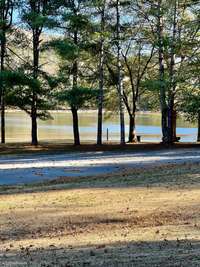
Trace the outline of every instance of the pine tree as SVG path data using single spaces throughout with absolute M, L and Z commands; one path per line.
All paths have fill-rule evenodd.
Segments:
M 0 0 L 0 49 L 1 47 L 0 56 L 0 72 L 4 72 L 6 68 L 5 63 L 6 63 L 7 47 L 7 41 L 9 32 L 12 30 L 13 22 L 13 14 L 16 2 L 17 1 L 11 0 Z M 1 79 L 0 82 L 0 95 L 1 115 L 1 143 L 5 144 L 5 98 L 6 88 L 5 84 Z
M 72 113 L 73 123 L 74 145 L 80 145 L 80 139 L 78 115 L 78 110 L 86 105 L 89 101 L 91 99 L 96 96 L 95 90 L 92 91 L 92 89 L 84 78 L 83 68 L 85 57 L 89 57 L 88 47 L 90 47 L 89 40 L 90 33 L 92 26 L 89 16 L 86 11 L 87 7 L 83 1 L 72 1 L 74 0 L 68 2 L 60 1 L 61 9 L 59 27 L 64 36 L 51 41 L 47 45 L 47 47 L 53 48 L 59 56 L 61 61 L 60 66 L 58 81 L 60 92 L 56 93 L 57 98 L 62 102 L 66 102 L 70 107 Z
M 50 0 L 52 1 L 42 0 L 21 0 L 21 8 L 22 20 L 28 30 L 31 31 L 32 37 L 32 59 L 31 74 L 33 79 L 38 80 L 40 79 L 41 72 L 40 65 L 40 54 L 41 50 L 42 34 L 45 28 L 47 28 L 55 26 L 55 22 L 53 17 L 51 16 L 55 15 L 57 10 L 59 6 L 57 5 L 56 1 Z M 36 88 L 30 88 L 33 90 L 30 92 L 31 104 L 31 112 L 32 132 L 31 137 L 32 135 L 32 145 L 38 145 L 37 119 L 39 114 L 38 107 L 39 109 L 39 103 L 41 98 L 38 96 L 42 94 L 43 87 L 40 87 L 38 91 Z

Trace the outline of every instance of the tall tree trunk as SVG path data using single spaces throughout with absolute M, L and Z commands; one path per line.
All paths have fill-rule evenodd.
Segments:
M 1 97 L 1 143 L 4 144 L 5 144 L 5 103 L 4 92 Z
M 99 90 L 98 109 L 98 117 L 97 136 L 97 143 L 98 145 L 102 145 L 102 137 L 103 119 L 103 107 L 104 89 L 104 38 L 105 20 L 105 1 L 104 1 L 101 13 L 101 46 L 100 51 L 99 70 Z
M 164 144 L 168 144 L 169 137 L 169 133 L 168 129 L 169 131 L 167 124 L 168 126 L 168 108 L 166 107 L 164 108 L 162 108 L 161 113 L 161 118 L 162 132 L 163 138 L 162 136 L 162 141 Z
M 157 29 L 158 39 L 158 43 L 159 49 L 158 47 L 159 59 L 159 71 L 160 91 L 160 97 L 161 115 L 161 119 L 162 133 L 163 137 L 162 139 L 163 143 L 168 143 L 169 138 L 168 123 L 168 109 L 166 101 L 166 95 L 165 76 L 164 58 L 163 35 L 163 28 L 162 9 L 162 0 L 159 0 L 158 3 L 158 9 L 159 13 L 158 18 L 158 25 Z
M 168 143 L 171 144 L 174 142 L 173 130 L 174 124 L 174 102 L 172 98 L 169 104 L 168 111 L 168 128 L 169 134 L 168 139 Z
M 136 127 L 135 114 L 131 115 L 129 115 L 129 143 L 133 143 L 137 142 L 136 131 Z
M 176 121 L 177 117 L 176 110 L 174 110 L 174 105 L 173 105 L 169 107 L 168 112 L 168 121 L 169 135 L 169 139 L 168 141 L 171 145 L 173 142 L 177 142 L 176 129 Z
M 32 132 L 31 130 L 32 134 L 32 145 L 38 145 L 37 130 L 37 111 L 33 105 L 31 112 L 31 116 L 32 128 Z
M 177 126 L 176 128 L 177 122 L 177 112 L 174 108 L 173 113 L 173 120 L 172 125 L 173 123 L 172 128 L 173 139 L 176 143 L 178 141 L 177 138 L 176 130 Z
M 32 94 L 32 103 L 31 112 L 32 128 L 32 132 L 31 130 L 32 136 L 32 145 L 38 145 L 38 141 L 37 116 L 37 94 L 34 88 L 33 87 Z M 39 43 L 40 43 L 39 39 L 40 33 L 37 31 L 39 30 L 33 30 L 33 77 L 34 79 L 38 79 L 39 58 Z
M 75 108 L 71 108 L 73 121 L 73 129 L 74 141 L 74 145 L 80 145 L 80 140 L 79 127 L 78 112 L 79 111 Z
M 33 96 L 31 111 L 31 126 L 32 124 L 31 134 L 32 142 L 31 140 L 32 145 L 38 145 L 38 134 L 37 119 L 37 110 L 35 96 Z
M 198 113 L 198 131 L 197 142 L 200 142 L 200 110 Z
M 79 129 L 78 116 L 78 112 L 76 108 L 71 108 L 73 119 L 73 125 L 74 141 L 74 145 L 80 145 L 80 140 Z
M 76 145 L 80 145 L 80 138 L 79 129 L 78 116 L 78 112 L 77 108 L 75 108 L 71 107 L 72 114 L 73 118 L 73 124 L 74 140 L 74 144 Z M 78 63 L 76 59 L 73 66 L 73 88 L 76 88 L 78 83 Z
M 176 127 L 177 113 L 174 107 L 174 99 L 172 99 L 170 106 L 169 104 L 168 113 L 168 120 L 169 136 L 169 141 L 167 141 L 171 144 L 178 141 L 177 139 L 176 132 Z
M 125 143 L 125 126 L 124 111 L 123 92 L 122 76 L 121 69 L 121 52 L 120 37 L 120 33 L 121 29 L 120 24 L 120 13 L 119 8 L 120 2 L 121 1 L 117 0 L 116 4 L 117 26 L 116 24 L 117 31 L 116 36 L 117 34 L 117 57 L 118 75 L 118 86 L 117 84 L 118 89 L 119 99 L 120 117 L 120 141 L 123 146 Z
M 176 0 L 174 1 L 173 22 L 173 31 L 171 43 L 170 60 L 170 67 L 169 72 L 170 78 L 170 82 L 169 84 L 170 88 L 168 88 L 169 92 L 168 91 L 169 96 L 169 100 L 168 107 L 169 105 L 168 114 L 168 122 L 169 134 L 169 138 L 168 142 L 171 144 L 176 141 L 176 136 L 174 136 L 174 124 L 175 120 L 174 116 L 175 114 L 174 110 L 175 102 L 174 104 L 175 98 L 176 85 L 175 78 L 175 47 L 177 28 L 177 20 L 176 22 L 177 14 L 177 2 Z
M 78 112 L 77 108 L 73 107 L 71 107 L 72 114 L 73 120 L 73 127 L 74 141 L 74 145 L 80 145 L 80 138 L 79 129 L 78 116 Z M 79 69 L 78 62 L 78 58 L 76 58 L 73 63 L 72 71 L 73 83 L 72 85 L 74 89 L 75 88 L 78 86 L 78 67 Z M 78 29 L 75 29 L 74 32 L 73 37 L 73 41 L 76 46 L 78 46 Z M 73 3 L 73 11 L 74 15 L 77 15 L 77 10 L 76 5 L 74 0 Z
M 0 62 L 1 60 L 0 65 L 1 71 L 4 71 L 5 67 L 4 65 L 5 63 L 6 51 L 7 37 L 6 35 L 9 30 L 12 26 L 13 19 L 14 1 L 12 0 L 7 1 L 3 0 L 5 1 L 1 1 L 1 7 L 0 14 L 1 26 L 0 24 L 1 32 L 1 43 Z M 5 88 L 2 80 L 0 83 L 0 94 L 1 116 L 0 114 L 1 120 L 1 143 L 5 144 Z
M 1 82 L 1 93 L 0 97 L 1 109 L 1 143 L 4 144 L 5 144 L 5 90 L 4 85 L 2 80 Z M 6 33 L 5 29 L 2 29 L 1 44 L 1 71 L 4 71 L 4 65 L 6 49 Z M 1 16 L 4 16 L 4 14 L 1 14 Z

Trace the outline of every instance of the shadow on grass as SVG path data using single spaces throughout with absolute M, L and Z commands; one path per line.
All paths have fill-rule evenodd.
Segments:
M 101 174 L 95 176 L 77 177 L 68 177 L 62 176 L 54 180 L 35 183 L 31 184 L 27 184 L 12 186 L 0 186 L 0 195 L 6 194 L 21 193 L 40 192 L 44 192 L 54 190 L 60 190 L 105 188 L 129 188 L 133 187 L 135 188 L 139 187 L 148 188 L 154 187 L 177 188 L 183 189 L 189 187 L 195 187 L 196 189 L 200 187 L 200 163 L 191 163 L 185 164 L 178 164 L 180 165 L 173 164 L 169 164 L 152 167 L 142 168 L 122 168 L 117 172 L 115 172 L 103 175 Z
M 168 148 L 178 149 L 187 148 L 200 148 L 200 143 L 176 143 L 170 146 L 167 146 L 160 143 L 132 143 L 134 144 L 128 143 L 123 146 L 119 144 L 115 143 L 107 143 L 101 146 L 96 145 L 91 142 L 87 143 L 83 143 L 83 144 L 79 146 L 75 146 L 70 142 L 60 142 L 56 143 L 50 142 L 40 142 L 38 146 L 31 146 L 30 143 L 20 142 L 22 143 L 12 143 L 4 145 L 0 145 L 0 155 L 17 154 L 21 154 L 26 153 L 31 154 L 36 153 L 44 153 L 48 152 L 48 153 L 71 152 L 75 151 L 79 152 L 96 151 L 121 151 L 123 148 L 123 151 L 145 151 L 149 150 L 150 151 L 159 149 L 160 150 Z
M 117 211 L 114 211 L 109 213 L 104 211 L 104 209 L 95 212 L 95 214 L 84 212 L 86 213 L 74 214 L 69 214 L 65 208 L 60 211 L 52 207 L 40 209 L 41 207 L 31 212 L 29 210 L 25 211 L 21 210 L 16 213 L 18 220 L 15 221 L 15 214 L 11 221 L 10 219 L 2 225 L 0 232 L 0 240 L 4 242 L 11 242 L 35 239 L 45 238 L 49 239 L 54 238 L 59 238 L 64 236 L 73 237 L 78 236 L 80 239 L 82 234 L 93 234 L 105 232 L 113 234 L 113 232 L 123 233 L 125 229 L 128 234 L 135 231 L 138 229 L 142 229 L 146 230 L 165 226 L 169 226 L 180 227 L 178 226 L 188 227 L 196 232 L 200 231 L 200 226 L 195 222 L 199 222 L 199 204 L 195 203 L 186 207 L 179 204 L 178 210 L 173 208 L 169 208 L 165 210 L 156 209 L 147 213 L 141 213 L 134 209 L 128 209 L 124 206 Z M 78 210 L 82 207 L 77 204 L 73 207 Z M 34 221 L 35 217 L 38 220 Z
M 47 181 L 47 183 L 51 184 L 51 180 L 53 184 L 64 181 L 69 182 L 71 177 L 76 181 L 81 179 L 85 180 L 92 179 L 96 176 L 100 178 L 110 176 L 117 177 L 121 176 L 134 175 L 140 173 L 143 175 L 145 171 L 151 172 L 152 168 L 154 170 L 159 167 L 164 168 L 173 166 L 179 168 L 180 165 L 184 163 L 193 164 L 200 163 L 200 153 L 198 149 L 188 149 L 184 150 L 167 150 L 146 152 L 132 153 L 123 151 L 116 153 L 109 152 L 77 153 L 55 155 L 45 154 L 47 155 L 13 156 L 8 156 L 0 159 L 0 185 L 14 185 L 26 183 L 28 184 L 35 183 L 42 183 L 42 181 Z
M 13 251 L 12 248 L 4 254 L 0 254 L 0 260 L 1 266 L 25 266 L 52 267 L 56 266 L 63 267 L 83 267 L 87 266 L 94 267 L 177 267 L 196 267 L 200 266 L 200 240 L 193 240 L 185 239 L 183 240 L 169 241 L 165 239 L 163 241 L 143 242 L 119 242 L 107 244 L 102 244 L 94 246 L 78 247 L 74 247 L 70 246 L 66 247 L 57 247 L 53 244 L 46 248 L 35 249 L 32 247 L 21 247 L 20 251 Z

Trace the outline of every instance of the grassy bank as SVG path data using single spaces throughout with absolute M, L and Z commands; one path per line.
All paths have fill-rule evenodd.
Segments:
M 168 147 L 162 144 L 158 143 L 141 143 L 131 144 L 127 143 L 127 144 L 122 146 L 116 143 L 106 143 L 101 146 L 99 146 L 90 142 L 88 143 L 84 143 L 79 146 L 74 146 L 73 144 L 65 143 L 60 143 L 42 142 L 37 146 L 31 146 L 30 143 L 12 143 L 4 145 L 0 144 L 0 155 L 25 154 L 29 153 L 33 154 L 38 153 L 57 153 L 65 151 L 70 152 L 78 151 L 76 152 L 89 151 L 121 151 L 122 149 L 125 151 L 144 151 L 152 150 L 167 149 Z M 169 147 L 174 149 L 191 148 L 196 148 L 194 147 L 200 148 L 200 143 L 177 143 Z
M 63 179 L 59 181 L 37 185 L 6 188 L 0 187 L 0 266 L 110 266 L 200 266 L 200 260 L 200 168 L 199 164 L 191 165 L 185 164 L 177 168 L 173 166 L 168 166 L 146 170 L 126 171 L 114 176 L 99 177 L 76 179 Z

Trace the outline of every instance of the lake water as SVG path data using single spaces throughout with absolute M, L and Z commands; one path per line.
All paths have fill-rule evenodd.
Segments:
M 40 141 L 66 141 L 68 142 L 73 140 L 72 117 L 69 111 L 53 112 L 52 115 L 54 119 L 52 120 L 38 122 L 38 133 Z M 31 121 L 28 115 L 21 111 L 10 111 L 6 113 L 6 142 L 30 142 Z M 80 133 L 82 141 L 96 141 L 97 113 L 95 110 L 94 112 L 79 112 L 80 124 Z M 160 114 L 137 114 L 137 133 L 140 134 L 161 135 L 160 118 Z M 184 142 L 196 142 L 197 130 L 196 125 L 184 121 L 183 118 L 178 118 L 177 125 L 177 134 L 182 134 L 181 140 Z M 115 141 L 119 141 L 119 120 L 118 115 L 105 119 L 103 124 L 104 140 L 106 140 L 106 136 L 107 128 L 109 131 L 109 140 Z M 145 136 L 142 141 L 161 141 L 159 136 L 153 138 L 150 136 Z M 128 138 L 128 116 L 126 116 L 126 138 Z

